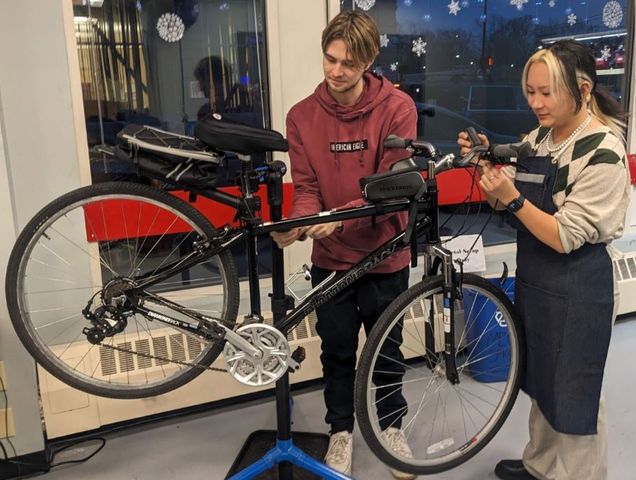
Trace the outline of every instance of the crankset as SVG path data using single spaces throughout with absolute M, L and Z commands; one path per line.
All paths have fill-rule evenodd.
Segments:
M 251 386 L 262 386 L 271 384 L 277 381 L 287 370 L 291 366 L 296 370 L 297 364 L 290 354 L 289 344 L 284 334 L 277 329 L 267 324 L 254 323 L 242 326 L 236 330 L 235 334 L 239 336 L 253 348 L 247 349 L 240 348 L 233 344 L 232 338 L 228 335 L 224 351 L 224 357 L 228 372 L 240 383 Z

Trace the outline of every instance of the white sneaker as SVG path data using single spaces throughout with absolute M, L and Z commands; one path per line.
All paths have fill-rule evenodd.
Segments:
M 394 427 L 390 427 L 382 432 L 382 438 L 387 442 L 389 446 L 398 456 L 406 458 L 413 458 L 412 452 L 408 444 L 405 436 L 402 430 Z M 391 468 L 390 469 L 392 475 L 399 480 L 412 480 L 416 478 L 416 474 L 407 473 Z
M 346 475 L 351 476 L 352 456 L 352 433 L 345 431 L 340 431 L 330 436 L 328 451 L 325 457 L 325 464 L 333 469 Z

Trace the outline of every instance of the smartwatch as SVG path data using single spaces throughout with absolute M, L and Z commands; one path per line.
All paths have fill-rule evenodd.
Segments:
M 522 195 L 519 195 L 518 197 L 513 200 L 505 207 L 508 212 L 514 213 L 518 212 L 523 206 L 525 202 L 526 198 Z

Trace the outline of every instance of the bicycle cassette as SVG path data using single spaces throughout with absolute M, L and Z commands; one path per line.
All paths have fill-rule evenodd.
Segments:
M 290 362 L 289 358 L 290 350 L 287 338 L 277 329 L 267 324 L 258 323 L 242 326 L 234 332 L 239 335 L 260 351 L 260 356 L 253 356 L 241 350 L 227 341 L 224 350 L 224 359 L 229 373 L 240 383 L 251 386 L 263 386 L 276 382 L 287 370 Z

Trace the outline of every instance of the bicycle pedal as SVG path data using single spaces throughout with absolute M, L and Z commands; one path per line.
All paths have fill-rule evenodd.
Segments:
M 298 346 L 291 355 L 291 358 L 295 363 L 297 365 L 293 365 L 293 370 L 297 371 L 300 367 L 301 363 L 305 360 L 306 356 L 306 352 L 304 347 Z
M 264 317 L 260 315 L 256 314 L 248 314 L 244 316 L 244 319 L 241 325 L 247 325 L 257 323 L 263 323 L 264 321 Z

